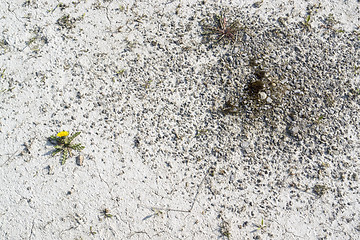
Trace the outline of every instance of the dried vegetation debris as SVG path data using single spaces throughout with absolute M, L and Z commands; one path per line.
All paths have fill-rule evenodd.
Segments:
M 67 29 L 71 29 L 75 27 L 75 25 L 76 19 L 74 17 L 70 17 L 70 15 L 68 14 L 63 15 L 61 18 L 58 19 L 56 23 L 62 28 Z
M 207 42 L 215 41 L 217 44 L 222 42 L 226 44 L 228 43 L 232 43 L 236 42 L 239 33 L 241 29 L 237 20 L 235 20 L 231 22 L 223 12 L 218 15 L 214 15 L 214 22 L 216 22 L 212 24 L 204 23 L 209 21 L 203 20 L 201 23 L 203 29 L 204 43 L 209 43 Z
M 71 14 L 64 14 L 63 16 L 59 18 L 56 22 L 62 29 L 65 29 L 70 30 L 76 27 L 76 22 L 82 21 L 85 15 L 85 14 L 76 18 L 71 16 L 69 15 Z

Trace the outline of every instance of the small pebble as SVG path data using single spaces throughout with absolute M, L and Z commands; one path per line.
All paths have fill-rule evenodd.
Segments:
M 248 148 L 250 145 L 250 143 L 248 142 L 242 142 L 241 145 L 243 148 Z
M 84 156 L 83 155 L 79 155 L 77 158 L 77 162 L 76 160 L 77 165 L 82 166 L 83 164 Z
M 291 131 L 292 135 L 294 135 L 294 136 L 298 134 L 300 129 L 298 126 L 296 126 L 292 128 Z
M 267 96 L 265 92 L 260 92 L 259 95 L 260 93 L 260 98 L 263 100 L 265 100 Z

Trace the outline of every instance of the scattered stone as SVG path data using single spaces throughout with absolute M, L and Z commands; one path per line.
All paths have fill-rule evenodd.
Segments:
M 79 155 L 77 158 L 76 162 L 78 166 L 82 166 L 83 165 L 84 157 L 83 155 Z
M 261 99 L 264 100 L 267 98 L 267 94 L 264 92 L 260 92 L 259 94 Z
M 296 136 L 299 132 L 300 128 L 297 126 L 293 127 L 290 129 L 290 131 L 291 135 Z

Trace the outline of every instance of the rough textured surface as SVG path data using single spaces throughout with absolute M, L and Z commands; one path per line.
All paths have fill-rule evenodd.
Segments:
M 356 239 L 360 237 L 359 165 L 360 41 L 359 1 L 290 1 L 286 5 L 280 1 L 177 1 L 65 1 L 61 4 L 30 0 L 30 1 L 0 1 L 0 75 L 0 233 L 1 239 L 318 239 Z M 59 156 L 51 157 L 52 146 L 46 139 L 62 130 L 82 133 L 73 141 L 83 143 L 86 148 L 61 166 Z M 218 42 L 218 34 L 204 35 L 205 30 L 217 28 L 215 15 L 225 15 L 227 27 L 236 22 L 237 34 L 228 34 Z

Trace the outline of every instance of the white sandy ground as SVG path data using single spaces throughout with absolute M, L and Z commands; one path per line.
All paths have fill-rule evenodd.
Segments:
M 339 1 L 292 1 L 266 0 L 254 7 L 255 1 L 164 1 L 76 0 L 59 2 L 39 0 L 0 0 L 0 90 L 0 239 L 227 239 L 360 239 L 359 138 L 359 49 L 360 4 L 357 0 Z M 255 108 L 249 108 L 247 114 L 224 114 L 221 110 L 230 94 L 247 96 L 246 84 L 254 78 L 254 69 L 248 65 L 253 57 L 265 63 L 276 90 L 267 92 L 271 115 L 266 115 L 259 107 L 260 117 L 250 118 Z M 230 45 L 213 45 L 202 38 L 202 23 L 211 24 L 213 14 L 226 13 L 228 21 L 238 20 L 245 33 Z M 78 167 L 74 156 L 61 166 L 59 156 L 51 157 L 53 146 L 46 139 L 62 130 L 82 133 L 73 141 L 84 143 L 84 164 Z M 68 14 L 73 21 L 69 26 L 57 21 Z M 273 27 L 277 28 L 277 36 L 269 37 L 263 33 Z M 311 16 L 309 29 L 302 25 L 310 11 Z M 288 38 L 281 39 L 281 31 L 289 31 Z M 102 212 L 107 208 L 112 217 L 106 217 Z M 279 24 L 279 16 L 286 21 L 285 25 Z M 262 49 L 261 44 L 270 50 Z

